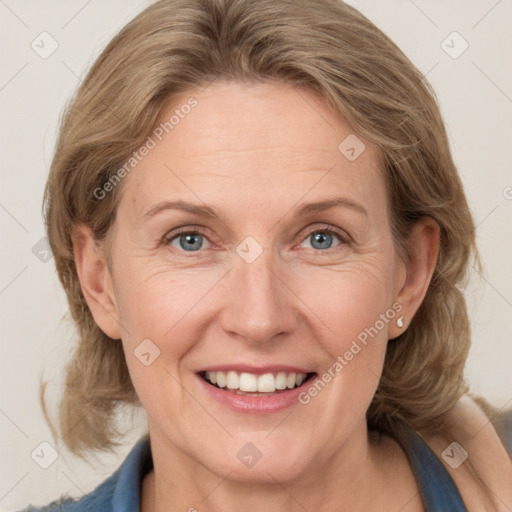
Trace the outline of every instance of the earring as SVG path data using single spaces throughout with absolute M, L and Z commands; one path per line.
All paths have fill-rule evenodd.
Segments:
M 405 317 L 402 316 L 400 317 L 396 320 L 396 325 L 400 328 L 402 328 L 404 324 L 403 322 L 403 318 Z

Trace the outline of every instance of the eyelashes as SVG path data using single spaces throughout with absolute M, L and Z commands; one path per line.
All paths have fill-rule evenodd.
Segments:
M 183 227 L 171 231 L 164 236 L 161 242 L 161 246 L 169 246 L 181 253 L 185 254 L 190 253 L 202 253 L 213 244 L 208 237 L 207 230 L 199 227 Z M 350 237 L 345 231 L 330 225 L 322 225 L 308 231 L 302 235 L 298 235 L 298 240 L 295 244 L 311 240 L 311 236 L 319 234 L 323 236 L 320 240 L 317 238 L 309 244 L 320 243 L 338 238 L 339 244 L 327 248 L 317 247 L 310 247 L 314 252 L 321 253 L 331 253 L 339 248 L 343 248 L 350 243 Z M 183 248 L 180 244 L 181 240 L 184 244 L 191 243 L 198 239 L 202 242 L 196 247 L 189 251 Z M 178 246 L 171 245 L 174 241 L 178 241 Z M 204 239 L 207 243 L 205 248 Z
M 190 235 L 191 236 L 199 236 L 205 238 L 210 243 L 211 243 L 208 238 L 206 234 L 203 230 L 197 229 L 182 228 L 178 231 L 174 231 L 166 235 L 163 240 L 162 244 L 168 246 L 176 239 Z M 198 252 L 197 250 L 189 251 L 182 250 L 181 252 Z M 199 248 L 200 249 L 204 246 L 201 244 Z

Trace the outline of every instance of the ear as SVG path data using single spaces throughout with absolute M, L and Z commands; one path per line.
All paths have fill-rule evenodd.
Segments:
M 403 309 L 396 315 L 397 319 L 403 316 L 403 327 L 399 328 L 395 321 L 391 323 L 388 332 L 388 339 L 396 338 L 406 330 L 416 312 L 419 308 L 427 292 L 436 264 L 439 247 L 440 229 L 438 224 L 431 217 L 422 217 L 413 226 L 408 243 L 408 258 L 403 262 L 398 284 L 399 292 L 395 300 L 401 304 Z
M 111 276 L 107 264 L 103 248 L 96 239 L 90 227 L 83 224 L 74 227 L 72 239 L 75 264 L 82 291 L 96 323 L 107 336 L 114 339 L 121 339 L 121 327 L 118 321 Z

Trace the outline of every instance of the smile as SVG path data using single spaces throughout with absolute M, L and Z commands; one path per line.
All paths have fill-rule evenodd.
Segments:
M 245 372 L 227 371 L 205 371 L 201 375 L 204 380 L 220 389 L 237 393 L 238 394 L 252 394 L 257 395 L 273 393 L 299 387 L 310 377 L 315 374 L 309 373 L 285 372 L 285 371 L 257 374 Z
M 305 388 L 309 385 L 318 377 L 317 373 L 298 368 L 271 366 L 257 368 L 244 365 L 238 365 L 234 367 L 220 367 L 205 369 L 197 372 L 198 381 L 203 391 L 207 397 L 220 405 L 238 413 L 262 415 L 275 413 L 296 405 L 302 406 L 298 398 Z

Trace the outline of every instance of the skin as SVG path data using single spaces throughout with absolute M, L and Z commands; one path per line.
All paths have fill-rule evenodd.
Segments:
M 237 511 L 241 502 L 250 511 L 346 510 L 350 512 L 380 510 L 422 511 L 417 485 L 403 452 L 394 441 L 369 435 L 364 416 L 379 383 L 387 343 L 406 329 L 426 294 L 437 256 L 440 230 L 435 222 L 425 217 L 411 229 L 411 259 L 406 262 L 399 257 L 391 237 L 384 180 L 375 148 L 365 140 L 366 150 L 354 161 L 347 160 L 337 147 L 353 131 L 346 121 L 312 93 L 277 83 L 249 85 L 217 81 L 204 90 L 188 91 L 161 116 L 166 119 L 192 95 L 199 103 L 125 178 L 117 217 L 108 241 L 111 248 L 110 266 L 87 226 L 78 226 L 75 233 L 75 257 L 81 285 L 96 322 L 109 337 L 121 340 L 134 386 L 147 413 L 155 471 L 144 479 L 141 510 Z M 209 399 L 198 382 L 196 371 L 207 365 L 242 363 L 256 365 L 281 364 L 304 367 L 321 374 L 349 349 L 352 341 L 398 301 L 405 323 L 401 329 L 391 320 L 308 405 L 297 404 L 273 414 L 243 414 Z M 144 214 L 164 199 L 211 205 L 221 212 L 220 220 L 167 209 L 146 220 Z M 295 216 L 297 206 L 342 195 L 364 207 L 366 215 L 348 207 L 337 207 L 304 217 Z M 167 243 L 163 238 L 179 226 L 204 230 L 203 246 L 197 251 L 185 251 L 178 237 Z M 249 235 L 256 240 L 264 252 L 250 264 L 238 255 L 235 248 Z M 135 348 L 147 338 L 160 348 L 160 356 L 146 367 L 134 355 Z M 246 468 L 236 454 L 249 441 L 259 449 L 263 457 L 251 468 Z M 339 230 L 328 249 L 317 248 L 312 237 L 327 225 Z
M 419 432 L 435 454 L 440 454 L 446 449 L 448 445 L 455 441 L 467 451 L 473 470 L 465 463 L 455 468 L 451 467 L 442 456 L 440 460 L 452 478 L 470 512 L 476 511 L 505 512 L 512 510 L 512 461 L 501 441 L 489 418 L 470 396 L 463 396 L 451 410 L 446 414 L 446 420 L 450 427 L 450 438 L 425 432 Z M 481 490 L 486 489 L 487 493 Z

